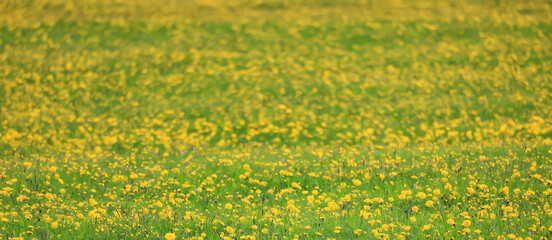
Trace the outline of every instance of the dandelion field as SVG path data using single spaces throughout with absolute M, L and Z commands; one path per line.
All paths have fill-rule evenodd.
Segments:
M 0 2 L 0 239 L 472 239 L 552 239 L 552 9 L 551 1 L 435 1 L 263 0 L 209 1 L 5 0 Z

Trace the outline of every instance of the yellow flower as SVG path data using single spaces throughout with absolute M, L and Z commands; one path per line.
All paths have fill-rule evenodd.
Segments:
M 95 210 L 93 210 L 89 212 L 89 215 L 88 213 L 89 218 L 94 218 L 99 217 L 99 213 L 98 215 Z
M 226 203 L 225 205 L 225 209 L 229 210 L 233 208 L 233 205 L 229 203 Z
M 268 229 L 264 228 L 260 231 L 264 234 L 267 234 L 269 232 Z
M 451 225 L 455 225 L 455 220 L 451 218 L 450 217 L 447 221 L 447 223 Z
M 419 192 L 416 194 L 416 198 L 417 197 L 421 199 L 425 199 L 427 195 L 423 192 Z
M 462 224 L 463 227 L 469 227 L 471 225 L 471 221 L 467 220 L 464 220 Z
M 290 185 L 293 187 L 298 189 L 302 189 L 302 188 L 299 183 L 295 182 L 294 182 Z
M 502 188 L 499 190 L 499 193 L 502 193 L 506 195 L 507 197 L 509 194 L 509 187 L 506 186 Z
M 172 240 L 176 239 L 176 235 L 172 233 L 166 233 L 165 235 L 165 239 L 168 240 Z
M 90 205 L 93 206 L 94 206 L 98 204 L 96 200 L 95 202 L 95 199 L 91 198 L 89 200 Z
M 32 165 L 32 163 L 27 161 L 28 162 L 24 162 L 23 165 L 25 168 L 29 169 Z
M 355 179 L 353 180 L 352 181 L 355 186 L 359 186 L 363 183 L 359 180 L 357 179 Z
M 429 200 L 425 203 L 425 206 L 429 207 L 433 207 L 434 203 L 433 201 Z

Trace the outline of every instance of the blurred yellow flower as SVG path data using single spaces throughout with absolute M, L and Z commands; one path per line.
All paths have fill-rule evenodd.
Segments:
M 166 233 L 165 235 L 165 239 L 168 240 L 172 240 L 176 239 L 176 235 L 173 233 Z

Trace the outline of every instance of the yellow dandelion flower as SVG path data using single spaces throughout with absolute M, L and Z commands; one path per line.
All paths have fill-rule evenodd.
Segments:
M 168 240 L 172 240 L 176 239 L 176 235 L 173 233 L 166 233 L 165 235 L 165 239 Z
M 430 207 L 430 208 L 433 207 L 434 203 L 433 201 L 429 200 L 425 203 L 425 206 Z

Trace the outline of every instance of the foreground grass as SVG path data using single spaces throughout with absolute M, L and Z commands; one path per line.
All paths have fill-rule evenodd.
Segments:
M 418 1 L 414 3 L 398 1 L 222 1 L 213 3 L 185 1 L 14 1 L 0 2 L 0 238 L 133 238 L 254 238 L 263 239 L 304 238 L 414 238 L 551 238 L 552 106 L 552 22 L 550 2 L 493 1 L 489 2 Z
M 62 238 L 72 238 L 76 235 L 82 238 L 162 238 L 167 233 L 173 233 L 180 238 L 199 237 L 210 239 L 221 237 L 240 238 L 394 238 L 497 238 L 502 237 L 547 238 L 551 236 L 552 210 L 550 173 L 552 166 L 550 147 L 535 146 L 467 147 L 447 151 L 432 147 L 412 149 L 369 150 L 365 148 L 305 148 L 299 149 L 260 147 L 249 147 L 223 151 L 196 149 L 174 155 L 153 153 L 132 154 L 128 156 L 113 155 L 87 156 L 85 160 L 77 156 L 55 155 L 54 159 L 37 155 L 6 157 L 3 168 L 5 179 L 2 190 L 4 210 L 2 216 L 4 237 L 20 236 Z

